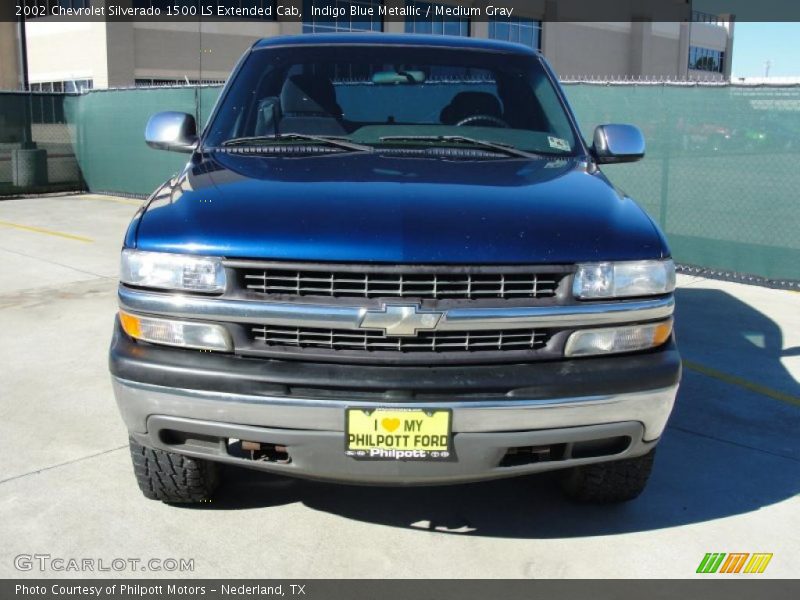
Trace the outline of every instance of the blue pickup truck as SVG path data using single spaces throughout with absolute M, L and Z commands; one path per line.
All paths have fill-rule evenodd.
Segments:
M 236 66 L 204 130 L 199 134 L 193 116 L 172 111 L 152 116 L 144 134 L 150 147 L 191 154 L 183 171 L 156 190 L 131 221 L 122 249 L 118 315 L 109 356 L 115 396 L 129 433 L 135 475 L 145 497 L 172 503 L 208 501 L 218 485 L 220 463 L 285 475 L 366 485 L 446 484 L 522 475 L 558 469 L 567 496 L 592 503 L 634 499 L 644 488 L 678 388 L 681 366 L 672 331 L 674 267 L 665 238 L 645 212 L 604 177 L 599 165 L 637 160 L 644 155 L 644 139 L 634 126 L 608 124 L 597 127 L 591 145 L 584 141 L 553 71 L 538 52 L 516 44 L 461 38 L 359 34 L 273 38 L 255 43 Z

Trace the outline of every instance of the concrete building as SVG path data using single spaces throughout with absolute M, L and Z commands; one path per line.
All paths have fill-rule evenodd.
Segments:
M 21 47 L 19 42 L 18 29 L 18 24 L 11 21 L 0 21 L 0 89 L 18 89 L 22 83 L 21 64 Z
M 647 19 L 647 14 L 630 15 L 630 21 L 606 22 L 563 22 L 565 0 L 499 0 L 437 0 L 438 5 L 507 6 L 515 8 L 512 19 L 456 17 L 395 20 L 378 18 L 333 22 L 311 16 L 310 6 L 349 5 L 400 7 L 419 4 L 425 9 L 430 3 L 413 0 L 303 0 L 303 22 L 273 16 L 197 22 L 164 21 L 160 22 L 59 22 L 50 17 L 32 19 L 27 23 L 29 72 L 33 90 L 70 91 L 87 87 L 102 88 L 164 83 L 224 81 L 242 52 L 257 38 L 305 32 L 336 31 L 365 31 L 435 33 L 513 40 L 541 49 L 562 77 L 624 78 L 635 77 L 686 79 L 729 79 L 732 53 L 733 21 L 729 18 L 693 13 L 691 22 L 659 22 Z M 77 7 L 114 5 L 153 6 L 180 4 L 195 5 L 195 1 L 116 0 L 48 0 L 63 5 L 73 4 Z M 273 0 L 224 0 L 225 5 L 273 7 Z

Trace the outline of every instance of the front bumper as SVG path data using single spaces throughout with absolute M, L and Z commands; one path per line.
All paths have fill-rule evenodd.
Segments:
M 209 354 L 153 346 L 132 342 L 118 328 L 112 343 L 110 362 L 116 399 L 129 432 L 140 444 L 192 456 L 295 476 L 355 483 L 396 484 L 452 483 L 511 476 L 642 455 L 658 442 L 672 409 L 680 377 L 680 360 L 673 342 L 657 352 L 605 358 L 484 367 L 354 367 L 350 365 L 317 365 Z M 456 461 L 358 461 L 344 454 L 345 407 L 391 407 L 451 408 Z M 229 452 L 228 440 L 233 439 L 286 446 L 290 462 L 254 460 Z M 529 448 L 559 448 L 557 453 L 533 455 L 530 462 L 520 464 L 504 460 L 512 449 Z

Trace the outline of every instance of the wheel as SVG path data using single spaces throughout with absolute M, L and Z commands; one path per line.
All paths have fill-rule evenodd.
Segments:
M 568 497 L 581 502 L 598 503 L 612 503 L 628 501 L 638 497 L 646 487 L 653 465 L 655 453 L 654 449 L 643 456 L 615 461 L 585 465 L 571 468 L 565 471 L 561 480 L 562 489 Z
M 184 456 L 179 454 L 143 446 L 130 437 L 129 442 L 134 471 L 139 487 L 146 498 L 169 503 L 199 503 L 209 501 L 219 482 L 218 465 L 209 461 Z

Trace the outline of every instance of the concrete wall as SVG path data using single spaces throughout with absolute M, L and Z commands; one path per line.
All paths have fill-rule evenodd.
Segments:
M 92 78 L 95 88 L 132 86 L 136 78 L 225 80 L 244 51 L 258 38 L 302 32 L 302 24 L 297 22 L 235 20 L 203 23 L 160 22 L 148 23 L 53 23 L 44 18 L 29 22 L 29 62 L 32 82 Z M 484 6 L 488 4 L 514 6 L 516 15 L 543 19 L 542 50 L 559 75 L 567 77 L 612 77 L 641 76 L 683 78 L 688 77 L 688 48 L 690 44 L 726 51 L 728 75 L 732 48 L 732 29 L 702 23 L 652 22 L 647 21 L 592 23 L 547 21 L 569 10 L 569 2 L 550 0 L 475 0 L 474 4 Z M 488 37 L 488 23 L 473 21 L 470 28 L 472 37 Z M 385 32 L 400 33 L 405 30 L 403 22 L 385 22 Z M 385 0 L 386 6 L 403 6 L 406 0 Z M 440 0 L 451 4 L 457 0 Z
M 612 78 L 644 76 L 655 77 L 678 77 L 685 76 L 684 46 L 686 42 L 682 38 L 682 26 L 678 23 L 644 22 L 575 23 L 547 22 L 543 25 L 542 51 L 560 76 L 571 78 L 587 76 Z
M 77 79 L 93 79 L 95 88 L 132 86 L 136 78 L 178 78 L 224 80 L 243 52 L 258 38 L 300 32 L 300 23 L 238 20 L 201 23 L 163 22 L 143 23 L 121 22 L 55 22 L 47 17 L 28 21 L 28 46 L 30 78 L 32 82 L 61 81 Z M 4 32 L 0 37 L 0 44 L 5 44 L 8 37 Z M 94 0 L 96 5 L 108 4 L 111 0 Z M 4 46 L 0 46 L 1 56 L 7 56 Z
M 725 27 L 699 22 L 695 22 L 691 24 L 690 45 L 702 47 L 717 50 L 724 51 L 727 45 L 728 31 Z
M 106 23 L 82 22 L 58 23 L 44 18 L 30 21 L 26 24 L 27 31 L 29 76 L 31 82 L 57 81 L 92 78 L 96 87 L 108 87 L 108 69 Z
M 640 74 L 655 77 L 681 78 L 685 75 L 686 67 L 682 59 L 685 53 L 688 62 L 688 53 L 684 52 L 684 47 L 685 42 L 682 38 L 682 23 L 668 23 L 652 22 L 651 27 L 650 52 L 650 61 L 646 69 Z
M 19 89 L 21 82 L 19 44 L 17 29 L 17 23 L 4 21 L 0 23 L 0 90 L 14 90 Z
M 631 23 L 584 23 L 548 22 L 543 25 L 542 40 L 542 50 L 545 56 L 551 63 L 559 76 L 577 77 L 593 75 L 615 77 L 629 75 L 631 71 L 630 43 Z
M 142 23 L 128 24 L 133 30 L 131 54 L 134 58 L 135 78 L 179 78 L 221 80 L 226 79 L 239 58 L 256 40 L 285 33 L 281 26 L 290 25 L 276 22 L 252 22 L 187 23 Z
M 203 23 L 201 30 L 196 23 L 142 23 L 120 22 L 98 23 L 53 23 L 43 18 L 28 23 L 30 81 L 57 81 L 92 78 L 96 88 L 132 86 L 136 78 L 179 78 L 224 80 L 244 51 L 258 38 L 281 34 L 281 24 L 272 22 L 256 23 Z

